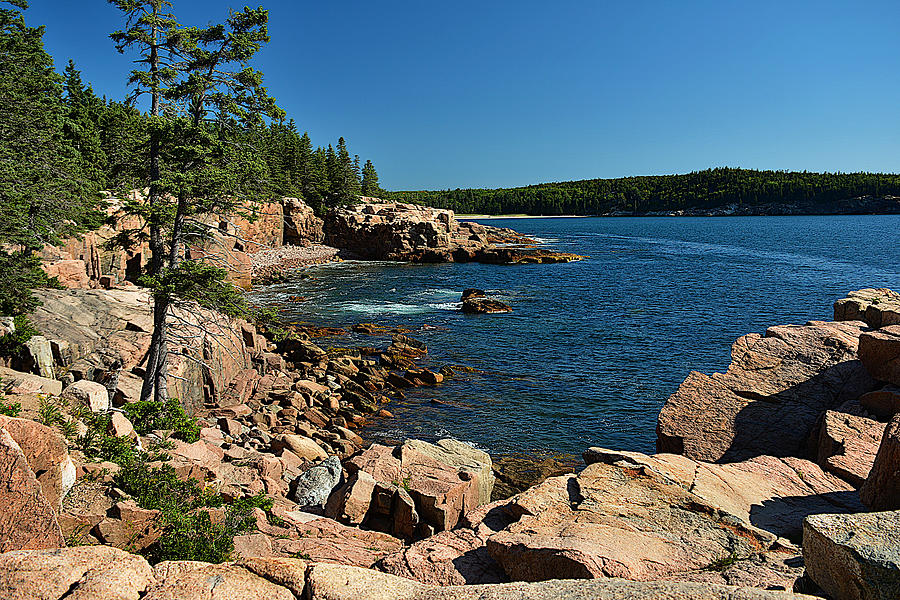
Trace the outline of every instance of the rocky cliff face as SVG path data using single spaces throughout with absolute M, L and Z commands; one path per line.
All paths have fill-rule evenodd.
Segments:
M 567 262 L 581 259 L 577 255 L 551 252 L 534 247 L 534 242 L 508 230 L 489 227 L 473 222 L 459 222 L 452 211 L 409 204 L 377 202 L 373 201 L 331 211 L 325 218 L 325 243 L 343 249 L 362 259 L 377 260 L 401 260 L 417 262 L 487 262 L 492 263 Z
M 42 290 L 37 295 L 44 303 L 31 314 L 32 321 L 49 341 L 55 365 L 67 373 L 68 383 L 80 379 L 103 382 L 113 393 L 124 401 L 138 399 L 141 382 L 141 375 L 152 332 L 152 314 L 150 296 L 146 291 L 135 289 L 115 289 L 111 290 Z M 170 347 L 170 394 L 180 399 L 189 409 L 194 410 L 222 396 L 228 385 L 239 372 L 251 367 L 252 355 L 243 338 L 243 328 L 251 338 L 256 333 L 250 325 L 198 307 L 190 311 L 176 309 L 170 318 L 170 326 L 174 333 Z
M 320 243 L 324 240 L 323 220 L 317 217 L 311 207 L 301 200 L 296 198 L 284 198 L 282 202 L 284 211 L 284 244 L 305 246 L 311 243 Z
M 305 246 L 322 241 L 322 222 L 305 203 L 295 198 L 285 198 L 281 200 L 244 207 L 229 215 L 212 216 L 204 220 L 211 238 L 202 244 L 192 246 L 188 251 L 192 258 L 205 260 L 226 270 L 231 280 L 241 287 L 249 288 L 253 278 L 254 256 L 259 253 L 280 248 L 287 244 Z M 66 288 L 85 289 L 116 286 L 126 281 L 136 281 L 149 258 L 149 248 L 145 241 L 130 248 L 118 249 L 107 248 L 106 243 L 123 231 L 140 229 L 142 224 L 138 218 L 126 216 L 121 212 L 122 203 L 120 199 L 110 198 L 107 213 L 114 221 L 114 225 L 106 225 L 79 238 L 67 239 L 61 247 L 46 246 L 42 252 L 44 267 L 50 276 L 57 276 Z M 140 202 L 144 198 L 136 191 L 131 194 L 131 200 Z

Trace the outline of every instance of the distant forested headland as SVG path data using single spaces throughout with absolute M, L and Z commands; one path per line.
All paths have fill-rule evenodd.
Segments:
M 550 183 L 503 189 L 461 189 L 437 191 L 399 191 L 385 194 L 386 198 L 450 209 L 463 214 L 589 215 L 666 213 L 685 214 L 699 213 L 752 214 L 824 214 L 846 212 L 894 212 L 897 203 L 883 198 L 900 195 L 900 175 L 875 173 L 825 173 L 751 170 L 723 167 L 679 175 L 645 176 Z

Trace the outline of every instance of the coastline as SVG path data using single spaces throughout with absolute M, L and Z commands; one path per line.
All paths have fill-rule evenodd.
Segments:
M 489 215 L 467 214 L 456 214 L 456 218 L 459 220 L 482 220 L 505 219 L 544 219 L 567 218 L 592 218 L 598 215 L 526 215 L 522 214 L 502 215 Z

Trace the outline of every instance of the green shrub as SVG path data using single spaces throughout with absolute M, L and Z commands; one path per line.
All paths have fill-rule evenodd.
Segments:
M 28 318 L 22 315 L 18 315 L 14 317 L 15 332 L 0 336 L 0 356 L 14 356 L 18 354 L 23 345 L 27 342 L 34 336 L 40 333 L 34 326 Z
M 161 514 L 160 521 L 163 533 L 157 543 L 148 550 L 148 558 L 153 562 L 168 560 L 195 560 L 214 563 L 224 562 L 233 558 L 233 537 L 252 530 L 256 527 L 252 509 L 259 508 L 267 512 L 271 511 L 273 501 L 261 493 L 256 496 L 236 500 L 225 508 L 224 523 L 213 523 L 208 512 L 201 509 L 223 505 L 222 498 L 202 488 L 196 480 L 179 480 L 173 468 L 167 464 L 154 468 L 143 462 L 136 462 L 123 467 L 115 477 L 116 485 L 133 497 L 137 504 L 143 508 L 159 510 Z
M 49 427 L 55 427 L 69 440 L 74 440 L 77 434 L 76 425 L 76 419 L 70 418 L 67 413 L 69 409 L 69 403 L 67 399 L 59 397 L 41 396 L 39 402 L 38 415 L 38 420 L 45 425 Z
M 153 400 L 135 402 L 125 405 L 123 409 L 134 427 L 136 432 L 141 435 L 145 435 L 155 430 L 173 430 L 173 437 L 191 443 L 200 439 L 200 428 L 196 420 L 186 414 L 178 399 L 170 397 L 164 404 Z
M 41 303 L 32 293 L 32 289 L 45 287 L 56 288 L 61 288 L 57 278 L 49 278 L 45 272 L 40 268 L 40 258 L 26 251 L 10 253 L 0 249 L 0 315 L 21 315 L 31 311 Z
M 134 498 L 138 505 L 145 508 L 159 510 L 165 513 L 171 510 L 188 511 L 201 507 L 222 506 L 221 498 L 202 489 L 195 479 L 180 480 L 171 466 L 165 464 L 159 467 L 151 467 L 144 461 L 139 460 L 123 466 L 115 478 L 117 486 Z
M 13 403 L 7 402 L 5 397 L 0 393 L 0 415 L 12 417 L 16 417 L 20 414 L 21 410 L 21 404 L 17 402 Z M 2 383 L 2 379 L 0 379 L 0 383 Z
M 6 402 L 5 398 L 0 397 L 0 415 L 12 417 L 16 417 L 20 414 L 21 410 L 21 404 L 17 402 L 11 403 Z

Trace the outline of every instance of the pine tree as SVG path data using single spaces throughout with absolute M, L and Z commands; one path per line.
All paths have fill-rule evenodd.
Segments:
M 98 196 L 85 172 L 83 158 L 66 137 L 67 109 L 63 99 L 62 78 L 54 71 L 52 60 L 43 48 L 43 28 L 28 27 L 18 9 L 28 6 L 23 2 L 9 2 L 14 8 L 0 8 L 0 245 L 18 248 L 12 252 L 0 251 L 0 293 L 4 311 L 25 312 L 37 303 L 27 289 L 48 282 L 31 256 L 32 251 L 99 224 L 99 214 L 96 210 Z
M 371 160 L 367 160 L 362 170 L 361 192 L 363 196 L 379 196 L 381 193 L 381 189 L 379 185 L 378 176 L 374 166 Z
M 338 143 L 330 178 L 331 188 L 332 206 L 351 202 L 359 193 L 359 180 L 358 171 L 354 171 L 354 162 L 351 158 L 344 138 L 340 136 Z
M 260 8 L 231 12 L 224 23 L 201 28 L 179 26 L 172 15 L 161 11 L 172 6 L 163 0 L 112 0 L 127 14 L 130 30 L 112 34 L 120 49 L 137 46 L 149 69 L 131 74 L 136 93 L 149 92 L 152 99 L 149 156 L 150 160 L 151 207 L 142 211 L 149 224 L 158 226 L 159 242 L 153 249 L 155 266 L 142 281 L 151 289 L 154 299 L 154 329 L 141 398 L 167 399 L 168 309 L 185 300 L 234 315 L 246 307 L 239 293 L 225 278 L 225 271 L 213 265 L 190 260 L 185 251 L 187 244 L 207 240 L 211 232 L 202 217 L 229 213 L 246 204 L 270 198 L 272 191 L 265 151 L 259 147 L 266 138 L 264 116 L 278 121 L 284 116 L 262 85 L 262 74 L 247 65 L 254 55 L 268 40 L 268 12 Z M 158 111 L 162 101 L 168 106 L 165 115 Z
M 90 85 L 86 86 L 82 81 L 81 74 L 75 67 L 74 61 L 69 60 L 65 70 L 65 99 L 68 110 L 68 118 L 64 128 L 67 140 L 80 155 L 81 162 L 84 166 L 86 177 L 100 189 L 105 189 L 107 185 L 108 161 L 102 142 L 99 127 L 102 116 L 106 109 L 106 105 L 94 92 Z
M 143 218 L 149 230 L 149 246 L 152 255 L 147 269 L 149 277 L 160 276 L 164 266 L 166 253 L 164 229 L 172 214 L 172 207 L 162 190 L 160 157 L 165 121 L 162 116 L 163 93 L 174 83 L 175 73 L 173 67 L 177 60 L 182 30 L 171 10 L 172 4 L 166 0 L 108 0 L 125 15 L 126 29 L 113 32 L 110 36 L 120 54 L 136 49 L 140 58 L 136 62 L 146 68 L 132 70 L 128 83 L 132 86 L 131 102 L 143 95 L 150 96 L 150 110 L 147 132 L 147 156 L 136 155 L 130 169 L 134 179 L 140 182 L 132 187 L 143 188 L 145 182 L 149 190 L 146 204 L 135 202 L 126 204 L 125 211 Z M 166 322 L 168 305 L 161 302 L 154 302 L 154 328 L 141 397 L 142 401 L 148 400 L 154 389 L 157 400 L 165 399 L 166 389 L 163 363 L 166 350 Z M 129 245 L 128 235 L 142 236 L 142 228 L 134 232 L 123 231 L 120 237 L 125 245 Z

